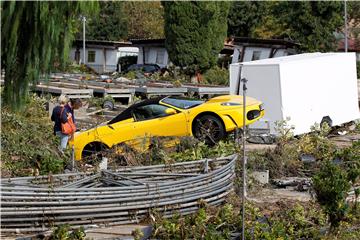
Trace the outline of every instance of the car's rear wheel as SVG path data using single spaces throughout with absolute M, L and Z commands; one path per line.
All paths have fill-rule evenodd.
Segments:
M 201 141 L 205 141 L 204 142 L 209 145 L 213 145 L 218 142 L 224 138 L 226 134 L 225 129 L 221 120 L 218 118 L 214 116 L 210 115 L 204 115 L 197 119 L 195 119 L 194 130 L 194 136 Z

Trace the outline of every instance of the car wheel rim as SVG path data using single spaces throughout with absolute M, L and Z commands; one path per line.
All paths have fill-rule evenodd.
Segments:
M 202 121 L 199 121 L 199 127 L 197 137 L 202 140 L 209 141 L 207 142 L 215 143 L 219 140 L 220 132 L 221 131 L 219 126 L 214 120 L 210 119 L 206 119 Z

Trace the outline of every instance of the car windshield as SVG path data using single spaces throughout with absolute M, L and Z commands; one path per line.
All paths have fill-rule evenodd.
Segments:
M 164 99 L 163 98 L 162 102 L 173 106 L 182 109 L 187 109 L 192 108 L 201 104 L 205 102 L 204 101 L 196 99 L 191 99 L 179 97 L 168 97 Z

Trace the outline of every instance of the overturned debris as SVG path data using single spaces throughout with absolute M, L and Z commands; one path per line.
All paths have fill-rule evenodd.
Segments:
M 152 211 L 156 211 L 168 217 L 175 213 L 188 214 L 198 211 L 200 199 L 211 205 L 218 205 L 222 203 L 225 197 L 233 188 L 233 179 L 235 175 L 235 164 L 236 154 L 227 157 L 166 165 L 160 165 L 122 168 L 115 171 L 104 170 L 96 174 L 74 173 L 46 176 L 1 179 L 1 224 L 2 232 L 35 232 L 47 230 L 54 226 L 67 223 L 74 227 L 99 225 L 108 226 L 131 223 L 138 223 L 147 218 Z

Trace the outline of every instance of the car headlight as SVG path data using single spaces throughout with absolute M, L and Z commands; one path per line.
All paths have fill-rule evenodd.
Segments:
M 220 104 L 223 106 L 238 106 L 243 104 L 231 102 L 225 102 Z

